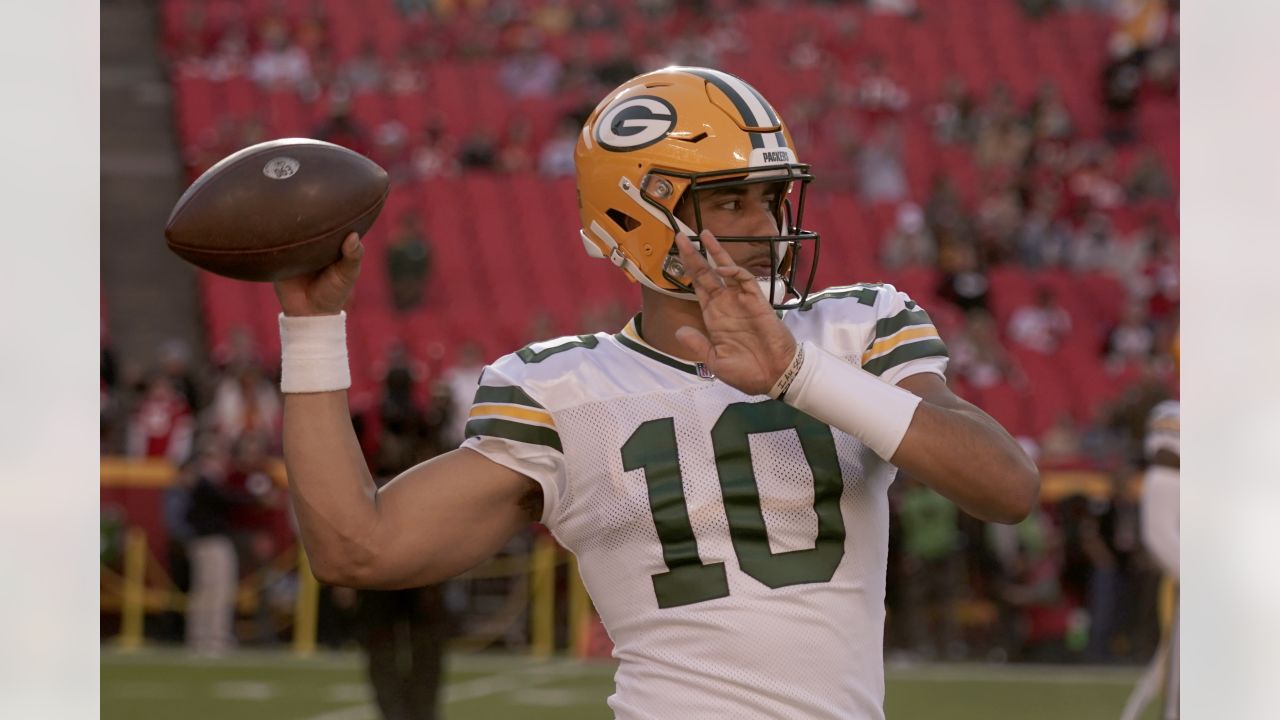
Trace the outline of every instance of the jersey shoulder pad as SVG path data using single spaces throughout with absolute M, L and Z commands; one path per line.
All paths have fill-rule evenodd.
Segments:
M 601 334 L 562 337 L 530 344 L 513 353 L 503 356 L 486 368 L 481 378 L 480 385 L 515 386 L 545 405 L 546 409 L 553 411 L 576 396 L 579 372 L 584 366 L 600 361 Z
M 948 352 L 927 312 L 902 291 L 887 283 L 858 283 L 851 285 L 830 288 L 813 294 L 798 311 L 801 320 L 821 326 L 821 335 L 827 342 L 823 343 L 828 350 L 857 359 L 863 369 L 894 382 L 923 367 L 907 368 L 907 364 L 921 361 L 929 364 L 928 370 L 939 372 L 944 370 Z

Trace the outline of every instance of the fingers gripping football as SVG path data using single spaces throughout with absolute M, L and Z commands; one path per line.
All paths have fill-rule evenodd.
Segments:
M 276 281 L 274 287 L 284 313 L 291 316 L 336 314 L 344 308 L 349 300 L 360 272 L 360 267 L 365 247 L 356 233 L 351 233 L 343 240 L 341 258 L 318 272 Z

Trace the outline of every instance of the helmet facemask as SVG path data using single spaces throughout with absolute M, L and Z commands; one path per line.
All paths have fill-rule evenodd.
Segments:
M 759 184 L 781 184 L 782 188 L 770 210 L 780 231 L 776 235 L 743 236 L 715 235 L 720 243 L 767 243 L 770 254 L 770 277 L 757 277 L 766 300 L 777 310 L 793 309 L 803 304 L 812 288 L 820 246 L 819 233 L 801 229 L 807 188 L 812 179 L 807 165 L 788 164 L 709 172 L 687 172 L 653 169 L 641 181 L 639 195 L 646 202 L 656 207 L 664 214 L 673 233 L 692 231 L 690 239 L 714 268 L 715 263 L 701 247 L 698 236 L 704 228 L 700 195 L 710 191 Z M 673 239 L 661 272 L 664 278 L 694 298 L 692 286 L 688 282 Z M 691 204 L 694 223 L 692 227 L 679 220 L 673 210 L 685 203 Z M 678 194 L 677 202 L 672 202 L 672 194 Z M 793 191 L 796 197 L 794 205 L 791 198 Z M 806 252 L 806 245 L 811 245 L 811 251 Z

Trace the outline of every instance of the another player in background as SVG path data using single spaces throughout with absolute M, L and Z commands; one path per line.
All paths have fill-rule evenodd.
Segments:
M 316 275 L 280 282 L 286 454 L 295 506 L 313 571 L 322 581 L 354 587 L 407 587 L 438 582 L 484 561 L 530 521 L 540 520 L 573 552 L 620 661 L 610 705 L 616 718 L 884 718 L 882 645 L 889 510 L 886 493 L 897 466 L 980 519 L 1011 524 L 1027 516 L 1038 495 L 1038 473 L 1014 439 L 988 415 L 952 394 L 943 381 L 947 352 L 926 312 L 893 286 L 861 283 L 811 293 L 819 236 L 801 228 L 810 168 L 798 162 L 789 133 L 765 98 L 737 77 L 704 68 L 667 68 L 629 80 L 604 99 L 585 122 L 575 155 L 584 241 L 589 253 L 613 263 L 641 286 L 642 312 L 617 334 L 599 333 L 535 343 L 490 365 L 481 376 L 462 448 L 411 469 L 377 490 L 350 427 L 343 315 L 364 251 L 354 235 L 343 244 L 344 259 Z
M 1156 654 L 1126 704 L 1121 720 L 1137 720 L 1163 686 L 1165 690 L 1161 720 L 1176 720 L 1179 716 L 1179 620 L 1177 590 L 1180 573 L 1179 491 L 1180 487 L 1180 403 L 1173 399 L 1158 404 L 1150 413 L 1145 441 L 1145 454 L 1149 464 L 1144 476 L 1141 512 L 1143 542 L 1166 574 L 1160 594 L 1162 636 Z M 1178 352 L 1175 340 L 1174 355 L 1176 364 Z

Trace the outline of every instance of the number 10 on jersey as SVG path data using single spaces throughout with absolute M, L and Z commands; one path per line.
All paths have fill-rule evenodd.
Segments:
M 839 506 L 843 483 L 831 428 L 781 402 L 769 400 L 757 403 L 740 402 L 727 406 L 711 429 L 715 462 L 735 554 L 744 573 L 772 588 L 830 580 L 844 555 L 845 529 Z M 724 563 L 702 563 L 687 508 L 673 418 L 667 417 L 642 423 L 621 448 L 624 470 L 643 470 L 648 490 L 649 503 L 667 571 L 651 576 L 659 608 L 676 607 L 729 596 L 729 590 Z M 752 434 L 795 431 L 814 480 L 814 509 L 819 524 L 814 548 L 778 553 L 771 552 L 762 510 L 759 486 L 753 467 L 749 438 Z

